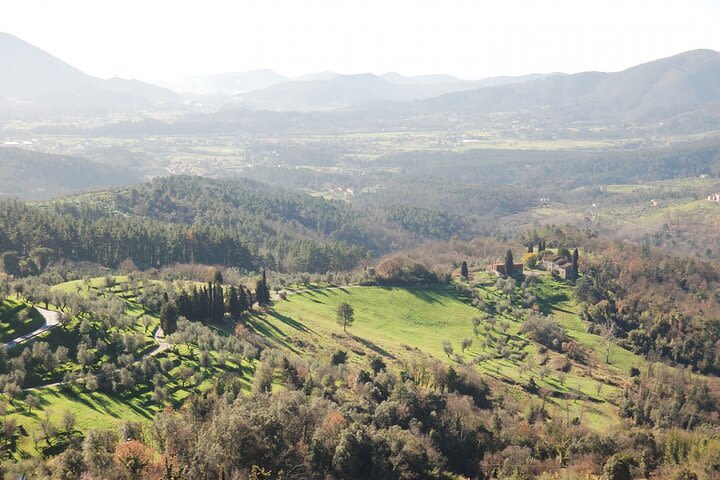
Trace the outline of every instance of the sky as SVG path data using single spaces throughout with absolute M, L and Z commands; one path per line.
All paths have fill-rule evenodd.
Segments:
M 408 0 L 271 0 L 257 1 L 235 0 L 0 0 L 0 30 L 22 38 L 88 73 L 105 78 L 116 76 L 157 82 L 195 75 L 269 68 L 289 76 L 327 70 L 343 73 L 381 73 L 393 71 L 405 74 L 447 73 L 466 78 L 556 72 L 572 73 L 589 70 L 616 71 L 643 62 L 698 48 L 720 49 L 720 0 L 591 0 L 444 0 L 440 1 Z

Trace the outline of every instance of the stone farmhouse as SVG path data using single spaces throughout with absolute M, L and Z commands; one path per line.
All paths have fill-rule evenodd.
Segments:
M 486 270 L 499 276 L 506 275 L 505 265 L 504 262 L 496 262 L 489 265 Z M 523 275 L 523 263 L 514 263 L 514 272 L 518 275 Z
M 551 256 L 547 257 L 544 257 L 539 264 L 546 270 L 557 275 L 561 278 L 566 279 L 574 279 L 575 275 L 572 266 L 572 262 L 568 261 L 566 258 L 558 256 Z

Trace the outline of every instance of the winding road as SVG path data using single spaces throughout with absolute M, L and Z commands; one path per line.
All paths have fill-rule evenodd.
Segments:
M 45 332 L 50 330 L 60 324 L 60 312 L 41 308 L 36 306 L 35 308 L 43 317 L 45 321 L 44 325 L 35 330 L 18 337 L 4 344 L 4 348 L 8 349 L 12 348 L 19 344 L 23 343 Z

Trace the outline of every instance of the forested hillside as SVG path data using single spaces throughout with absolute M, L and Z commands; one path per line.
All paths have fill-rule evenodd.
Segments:
M 33 200 L 46 199 L 80 191 L 133 184 L 141 181 L 140 176 L 130 171 L 109 165 L 96 163 L 83 158 L 48 154 L 10 147 L 0 147 L 0 197 L 14 197 Z

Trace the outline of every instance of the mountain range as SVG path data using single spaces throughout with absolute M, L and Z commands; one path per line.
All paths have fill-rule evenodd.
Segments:
M 492 115 L 514 113 L 547 124 L 581 122 L 630 122 L 661 125 L 666 123 L 688 131 L 716 129 L 720 114 L 720 53 L 710 50 L 695 50 L 642 64 L 619 72 L 585 72 L 573 74 L 556 73 L 468 80 L 442 74 L 407 76 L 397 73 L 343 75 L 328 71 L 291 78 L 270 70 L 264 70 L 193 77 L 169 84 L 179 92 L 136 80 L 114 78 L 105 80 L 88 75 L 44 51 L 8 34 L 0 33 L 0 85 L 0 119 L 53 114 L 93 114 L 122 111 L 131 112 L 180 106 L 184 98 L 180 92 L 220 97 L 214 104 L 225 107 L 222 116 L 227 118 L 235 108 L 245 123 L 252 120 L 251 112 L 261 110 L 280 112 L 339 112 L 337 118 L 351 121 L 353 129 L 362 121 L 381 123 L 383 128 L 396 122 L 421 128 L 423 121 L 431 119 L 434 126 L 448 118 L 476 124 Z M 331 116 L 311 117 L 312 121 L 335 121 Z M 304 125 L 303 117 L 294 116 L 291 124 Z
M 573 112 L 579 116 L 587 115 L 596 117 L 617 115 L 635 118 L 645 116 L 670 114 L 716 106 L 720 103 L 720 53 L 712 50 L 694 50 L 666 58 L 649 62 L 618 72 L 586 72 L 570 75 L 554 75 L 525 82 L 451 93 L 414 104 L 413 109 L 419 112 L 486 113 L 547 109 L 559 112 Z
M 180 96 L 173 91 L 143 82 L 118 78 L 102 79 L 88 75 L 46 52 L 12 35 L 0 32 L 0 82 L 0 117 L 6 117 L 33 115 L 41 116 L 59 113 L 101 113 L 113 111 L 130 111 L 143 108 L 153 108 L 180 102 Z

